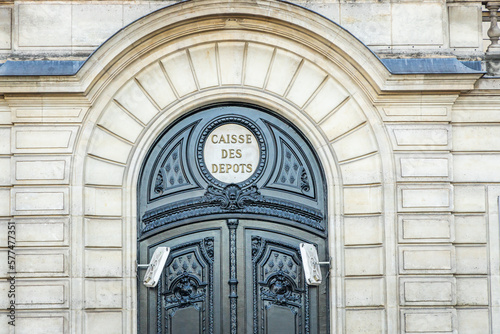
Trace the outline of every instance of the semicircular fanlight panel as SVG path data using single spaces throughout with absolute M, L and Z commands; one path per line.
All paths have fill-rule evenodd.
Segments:
M 160 136 L 146 158 L 139 183 L 139 214 L 141 222 L 139 234 L 151 233 L 190 222 L 205 219 L 223 219 L 235 216 L 252 219 L 258 217 L 300 227 L 323 235 L 326 231 L 326 197 L 324 178 L 319 161 L 306 139 L 287 121 L 257 107 L 243 106 L 213 106 L 191 114 L 175 123 Z

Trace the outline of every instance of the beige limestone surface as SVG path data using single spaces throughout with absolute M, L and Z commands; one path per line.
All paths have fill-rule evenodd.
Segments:
M 392 75 L 366 46 L 341 27 L 303 8 L 275 1 L 230 1 L 198 0 L 163 9 L 124 28 L 102 45 L 76 75 L 64 77 L 0 77 L 0 277 L 7 277 L 7 222 L 16 221 L 18 297 L 16 333 L 136 333 L 137 301 L 136 271 L 137 177 L 146 152 L 165 127 L 193 109 L 207 104 L 230 101 L 258 104 L 292 121 L 305 135 L 318 154 L 326 174 L 328 190 L 330 273 L 330 333 L 364 334 L 387 333 L 497 333 L 500 329 L 500 269 L 499 214 L 500 146 L 498 137 L 500 88 L 479 74 Z M 12 36 L 12 46 L 4 54 L 84 55 L 133 19 L 165 4 L 159 1 L 141 2 L 39 2 L 15 1 L 0 8 L 0 15 L 11 17 L 13 25 L 0 23 L 0 47 L 9 45 L 5 36 Z M 456 23 L 466 16 L 467 27 L 477 27 L 479 5 L 470 1 L 464 8 L 438 1 L 381 3 L 301 2 L 359 33 L 361 40 L 375 49 L 427 51 L 451 47 L 472 50 L 479 47 L 481 31 L 470 32 L 459 42 L 456 35 L 464 28 Z M 112 17 L 99 31 L 92 20 L 102 20 L 103 15 Z M 1 306 L 8 286 L 0 284 Z M 372 5 L 374 20 L 363 20 Z M 1 323 L 0 334 L 12 332 Z M 403 34 L 414 26 L 420 30 Z M 406 19 L 411 12 L 416 20 Z
M 483 35 L 486 37 L 487 23 L 483 26 L 481 2 L 474 1 L 458 2 L 449 2 L 441 0 L 421 1 L 380 1 L 365 0 L 360 2 L 323 0 L 293 0 L 292 3 L 324 16 L 346 29 L 375 51 L 384 56 L 425 55 L 429 56 L 436 55 L 444 56 L 457 55 L 463 58 L 474 59 L 484 53 Z M 0 3 L 0 59 L 59 57 L 84 58 L 121 28 L 148 14 L 166 6 L 172 6 L 179 2 L 175 0 L 149 0 L 65 1 L 46 0 L 36 1 L 14 0 Z

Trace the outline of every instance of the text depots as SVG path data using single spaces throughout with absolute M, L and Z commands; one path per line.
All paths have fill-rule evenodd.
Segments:
M 242 182 L 249 178 L 254 172 L 259 161 L 260 155 L 259 145 L 256 138 L 253 133 L 243 126 L 236 124 L 226 124 L 216 128 L 211 132 L 206 140 L 204 148 L 204 158 L 206 166 L 211 175 L 218 180 L 227 183 L 237 183 Z

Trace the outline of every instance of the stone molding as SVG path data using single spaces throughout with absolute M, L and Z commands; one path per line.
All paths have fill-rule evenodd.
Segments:
M 178 3 L 152 13 L 120 30 L 93 53 L 75 76 L 35 77 L 0 77 L 0 89 L 6 93 L 37 92 L 63 92 L 86 93 L 91 101 L 95 93 L 101 90 L 103 85 L 120 73 L 126 65 L 122 57 L 125 53 L 129 62 L 173 40 L 201 34 L 214 29 L 222 31 L 265 32 L 291 40 L 307 46 L 319 54 L 340 66 L 353 77 L 363 81 L 366 88 L 373 96 L 375 92 L 390 91 L 427 91 L 432 90 L 459 91 L 472 89 L 474 84 L 483 74 L 479 73 L 455 75 L 446 74 L 392 75 L 374 54 L 365 45 L 343 28 L 331 21 L 299 6 L 283 2 L 263 0 L 259 1 L 199 0 Z M 232 7 L 230 13 L 220 13 L 225 2 Z M 192 29 L 191 23 L 196 21 L 196 28 Z

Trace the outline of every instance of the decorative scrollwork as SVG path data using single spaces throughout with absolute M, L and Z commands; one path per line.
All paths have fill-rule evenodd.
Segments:
M 175 281 L 173 283 L 170 289 L 169 296 L 165 296 L 165 300 L 167 308 L 176 307 L 182 308 L 190 306 L 198 302 L 203 302 L 205 299 L 205 289 L 206 283 L 200 283 L 194 276 L 184 273 Z M 164 293 L 165 295 L 168 293 Z
M 228 184 L 224 189 L 220 189 L 212 186 L 209 186 L 205 195 L 205 200 L 211 203 L 218 203 L 222 209 L 225 209 L 233 211 L 239 209 L 243 209 L 247 205 L 261 200 L 261 196 L 258 191 L 256 186 L 252 186 L 245 189 L 243 189 L 236 184 Z
M 326 221 L 325 188 L 319 162 L 308 144 L 293 127 L 287 127 L 286 123 L 261 110 L 239 106 L 222 106 L 218 113 L 212 107 L 194 116 L 181 121 L 165 134 L 154 148 L 154 154 L 148 158 L 140 183 L 141 191 L 147 193 L 148 198 L 144 200 L 140 196 L 140 238 L 158 229 L 164 229 L 202 219 L 225 219 L 236 213 L 245 218 L 271 217 L 275 221 L 303 227 L 323 236 L 326 232 Z M 225 183 L 213 178 L 204 161 L 204 147 L 211 133 L 219 127 L 228 124 L 242 125 L 254 135 L 259 147 L 260 159 L 254 173 L 246 180 L 239 183 Z M 191 157 L 194 149 L 196 158 Z M 147 187 L 141 185 L 147 181 Z
M 163 192 L 163 187 L 164 179 L 161 170 L 160 171 L 157 175 L 155 182 L 154 191 L 155 193 L 160 194 Z
M 261 290 L 261 298 L 272 302 L 279 305 L 290 305 L 300 307 L 301 299 L 301 293 L 303 292 L 295 288 L 292 280 L 286 275 L 282 272 L 278 272 L 278 273 L 274 275 L 269 277 L 267 282 L 258 282 L 262 285 Z
M 252 237 L 251 243 L 252 247 L 252 258 L 253 258 L 260 252 L 262 245 L 262 241 L 261 237 Z
M 213 261 L 214 259 L 214 239 L 212 238 L 205 238 L 203 242 L 204 242 L 204 249 L 208 257 Z
M 300 173 L 300 177 L 301 181 L 300 186 L 302 192 L 306 193 L 310 191 L 310 187 L 309 178 L 307 172 L 303 167 Z
M 143 226 L 140 233 L 146 233 L 159 227 L 183 220 L 197 217 L 201 215 L 213 215 L 238 212 L 236 213 L 255 215 L 264 215 L 281 218 L 311 227 L 322 232 L 326 230 L 324 224 L 324 216 L 321 211 L 307 206 L 285 200 L 262 196 L 254 185 L 243 190 L 238 190 L 239 185 L 230 185 L 225 189 L 221 189 L 209 186 L 204 196 L 182 201 L 172 203 L 146 212 L 142 218 Z

